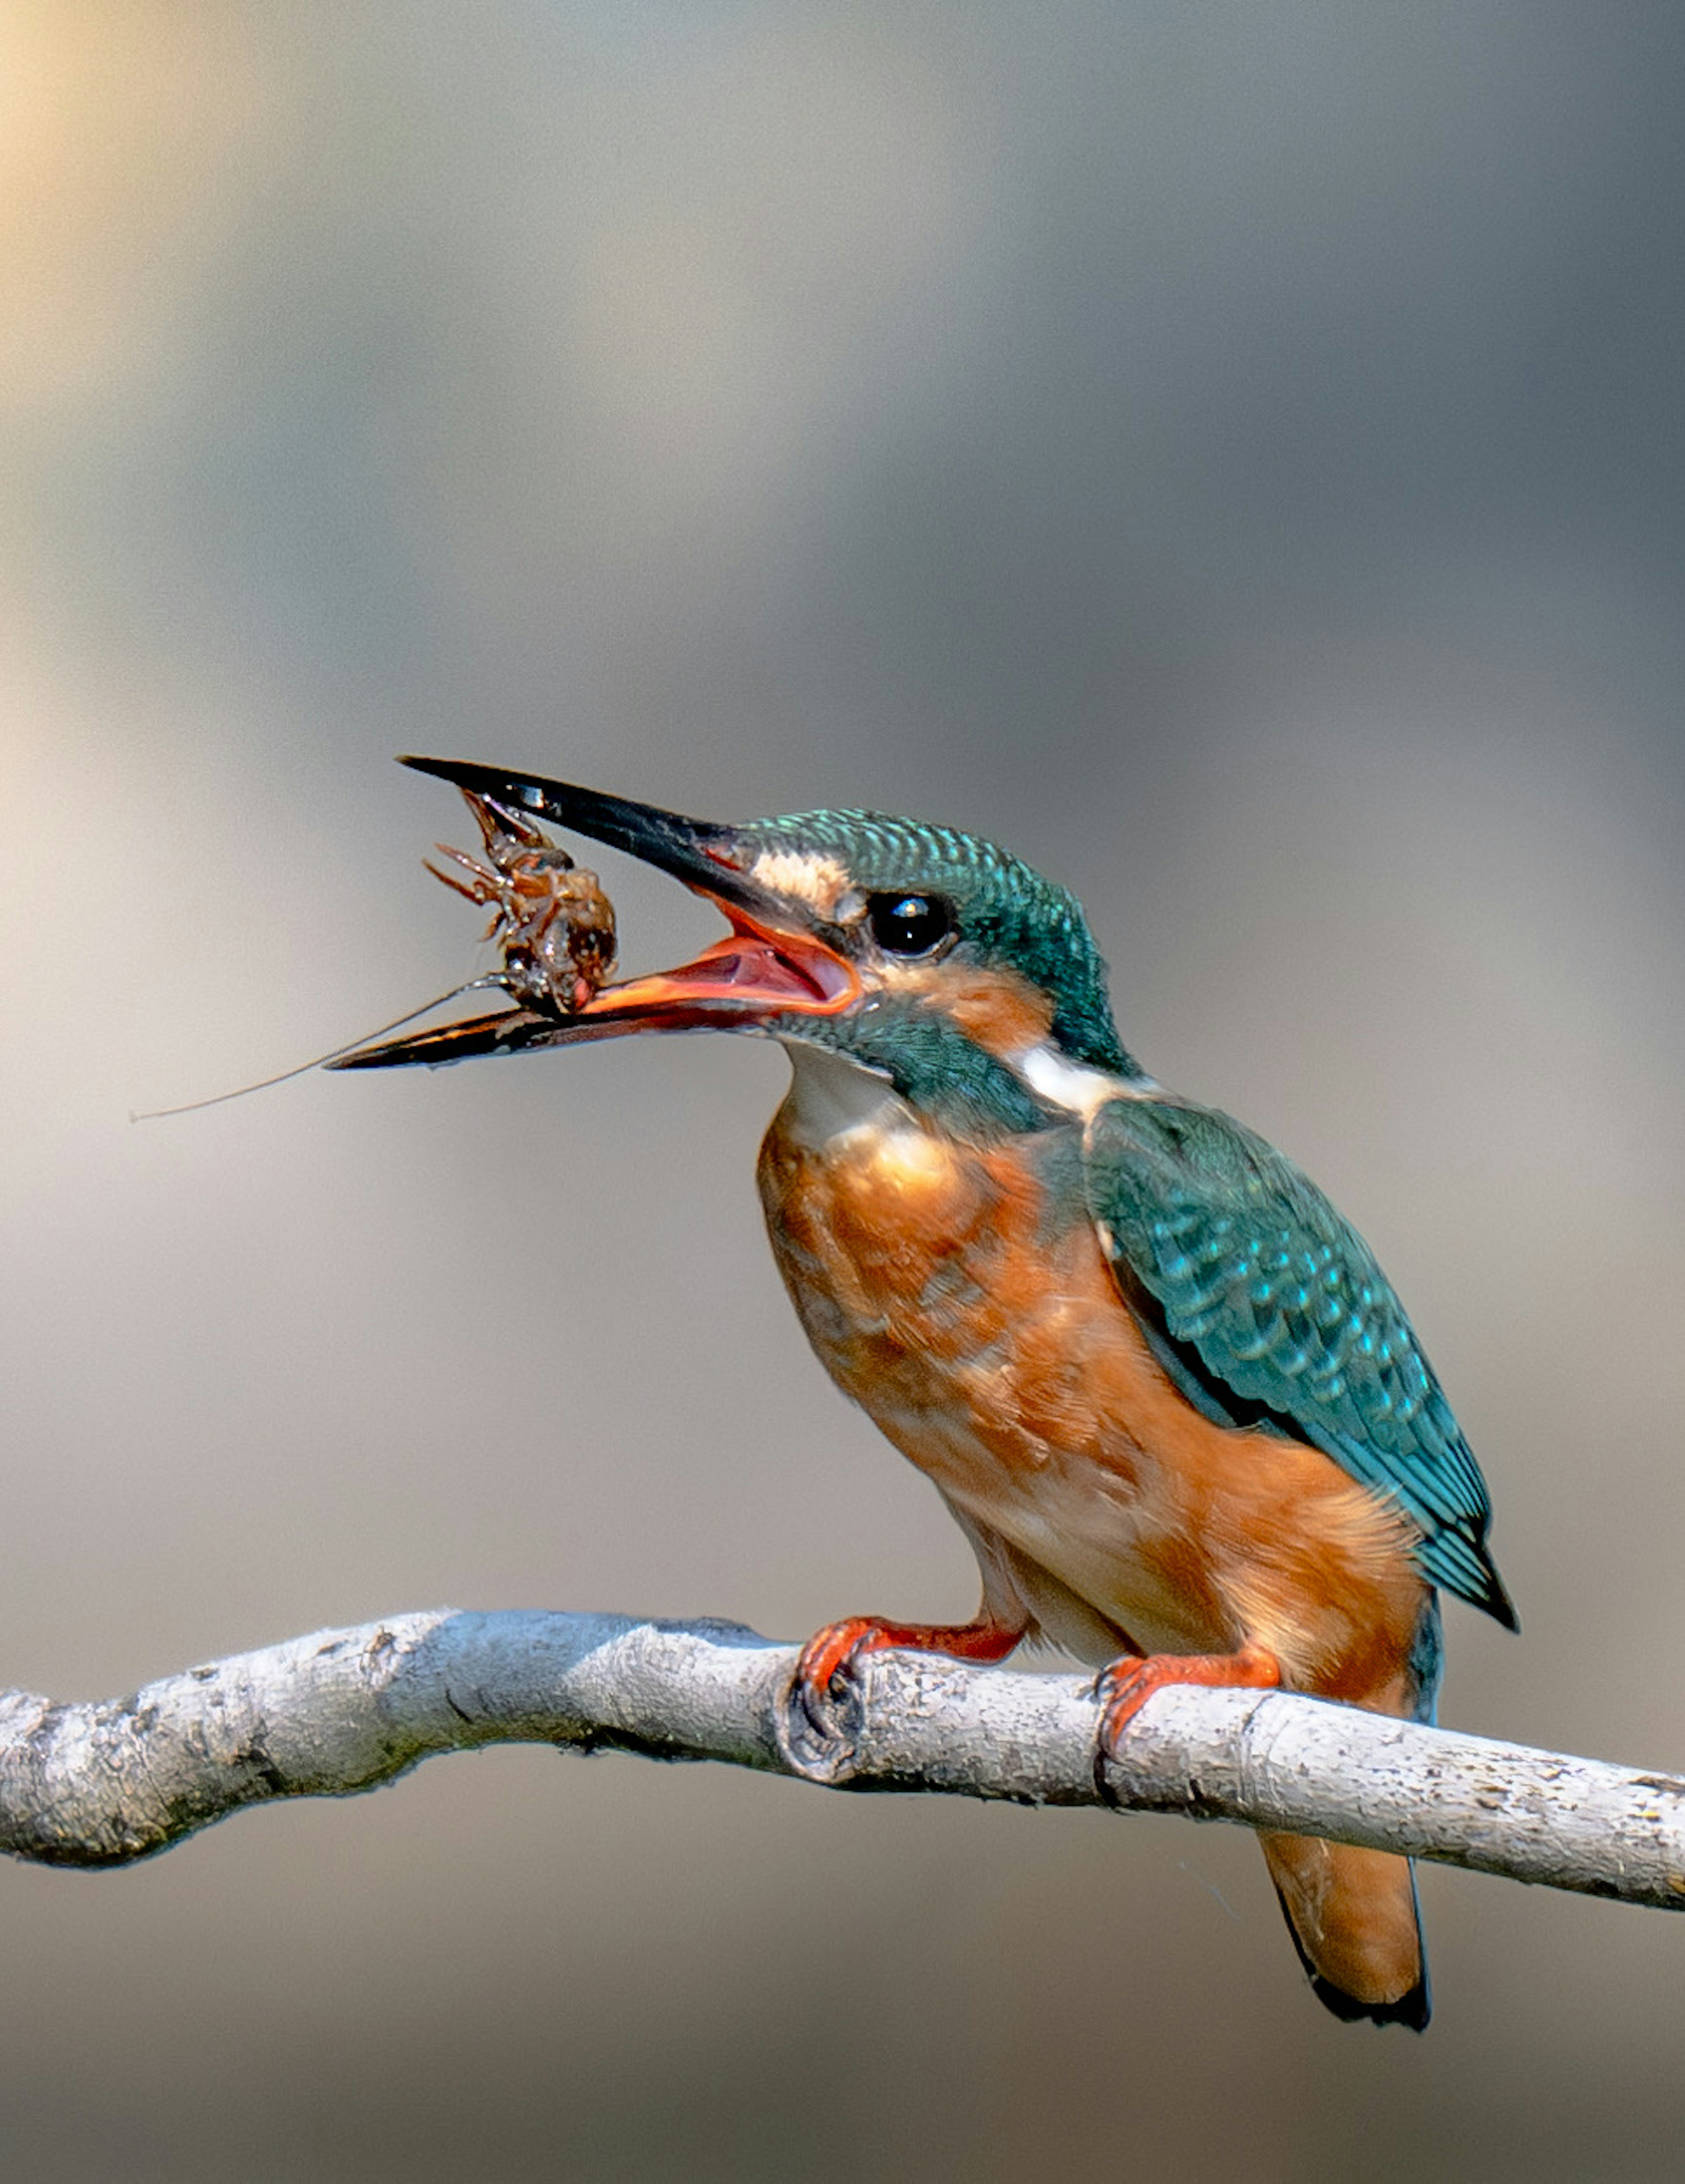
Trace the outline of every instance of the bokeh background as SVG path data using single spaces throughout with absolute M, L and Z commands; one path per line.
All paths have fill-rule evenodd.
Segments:
M 405 748 L 509 761 L 725 818 L 845 800 L 952 820 L 1005 838 L 1090 904 L 1129 1042 L 1161 1078 L 1241 1113 L 1300 1157 L 1382 1248 L 1488 1470 L 1523 1638 L 1451 1609 L 1451 1722 L 1662 1767 L 1684 1767 L 1685 873 L 1683 20 L 1668 0 L 1275 0 L 621 3 L 5 0 L 0 9 L 0 986 L 2 1675 L 61 1697 L 109 1694 L 216 1653 L 410 1607 L 546 1605 L 736 1616 L 789 1637 L 843 1612 L 965 1613 L 974 1574 L 935 1498 L 828 1386 L 776 1287 L 750 1175 L 784 1064 L 752 1041 L 661 1041 L 427 1077 L 311 1078 L 204 1113 L 131 1126 L 128 1111 L 216 1092 L 349 1039 L 477 967 L 473 920 L 416 862 L 463 824 L 453 797 L 389 763 Z M 377 1797 L 253 1814 L 126 1875 L 0 1871 L 0 2168 L 32 2178 L 1671 2177 L 1684 2167 L 1685 1924 L 1440 1871 L 1424 1874 L 1440 2014 L 1426 2041 L 1337 2026 L 1305 1994 L 1251 1842 L 1190 1825 L 840 1797 L 716 1770 L 513 1752 L 439 1762 Z M 711 929 L 698 905 L 611 858 L 629 964 L 652 968 Z

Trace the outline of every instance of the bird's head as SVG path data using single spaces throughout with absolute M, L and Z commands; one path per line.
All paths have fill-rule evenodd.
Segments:
M 730 934 L 674 970 L 604 986 L 576 1011 L 555 1016 L 521 1007 L 349 1053 L 338 1068 L 433 1064 L 654 1030 L 738 1029 L 823 1050 L 888 1079 L 902 1096 L 926 1110 L 959 1104 L 999 1127 L 1034 1127 L 1055 1112 L 1082 1106 L 1101 1081 L 1140 1073 L 1119 1042 L 1108 999 L 1105 967 L 1075 898 L 994 844 L 956 829 L 861 811 L 823 811 L 732 825 L 701 821 L 564 783 L 465 762 L 411 759 L 405 762 L 505 807 L 632 853 L 711 900 L 729 921 Z

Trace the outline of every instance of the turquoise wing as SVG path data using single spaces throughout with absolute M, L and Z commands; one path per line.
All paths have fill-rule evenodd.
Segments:
M 1089 1207 L 1122 1287 L 1167 1368 L 1200 1409 L 1225 1424 L 1258 1426 L 1311 1442 L 1362 1484 L 1393 1497 L 1422 1532 L 1417 1557 L 1426 1575 L 1515 1629 L 1517 1618 L 1486 1546 L 1491 1507 L 1482 1476 L 1398 1301 L 1366 1244 L 1310 1180 L 1265 1141 L 1224 1113 L 1168 1098 L 1114 1100 L 1098 1112 L 1089 1130 L 1086 1177 Z

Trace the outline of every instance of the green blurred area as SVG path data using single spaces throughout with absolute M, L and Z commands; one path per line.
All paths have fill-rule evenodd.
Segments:
M 1124 1036 L 1158 1077 L 1241 1114 L 1303 1161 L 1378 1245 L 1491 1480 L 1519 1641 L 1453 1607 L 1445 1719 L 1463 1727 L 1678 1769 L 1685 1386 L 1685 867 L 1681 17 L 1666 6 L 1049 5 L 0 5 L 0 982 L 11 1034 L 0 1054 L 0 1412 L 9 1454 L 0 1573 L 0 1677 L 70 1698 L 326 1624 L 444 1602 L 732 1615 L 793 1637 L 840 1613 L 964 1614 L 974 1576 L 935 1498 L 827 1384 L 787 1310 L 760 1232 L 750 1170 L 784 1065 L 747 1041 L 653 1041 L 433 1076 L 310 1078 L 204 1114 L 131 1127 L 128 1111 L 220 1091 L 350 1039 L 476 967 L 473 920 L 419 870 L 434 837 L 465 839 L 455 799 L 388 762 L 409 749 L 506 761 L 713 816 L 865 803 L 999 836 L 1084 896 L 1108 956 Z M 1306 1994 L 1251 1842 L 1187 1825 L 835 1797 L 717 1771 L 507 1752 L 441 1763 L 373 1799 L 253 1815 L 130 1875 L 0 1871 L 0 2167 L 18 2178 L 310 2178 L 1671 2177 L 1685 2162 L 1676 2084 L 1685 1925 L 1445 1873 L 1423 1876 L 1439 2016 L 1425 2042 L 1334 2025 Z M 709 930 L 706 911 L 615 859 L 625 960 L 649 968 Z

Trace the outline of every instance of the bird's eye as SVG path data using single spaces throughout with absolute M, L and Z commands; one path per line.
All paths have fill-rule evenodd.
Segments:
M 875 941 L 888 954 L 910 958 L 929 956 L 951 933 L 955 924 L 951 905 L 941 897 L 911 893 L 881 893 L 870 897 L 868 907 L 868 922 Z

